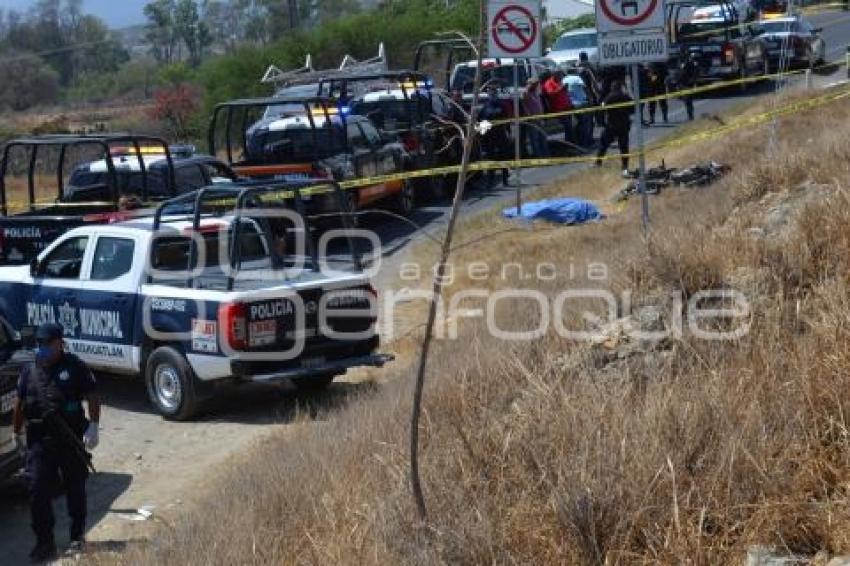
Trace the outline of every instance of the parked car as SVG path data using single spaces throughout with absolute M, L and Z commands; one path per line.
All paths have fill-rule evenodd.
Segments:
M 553 60 L 564 70 L 574 67 L 578 64 L 580 53 L 586 51 L 591 65 L 599 66 L 599 55 L 597 41 L 597 30 L 593 28 L 583 28 L 566 32 L 559 36 L 551 48 L 547 50 L 547 57 Z
M 758 25 L 761 32 L 761 37 L 766 46 L 771 69 L 786 69 L 792 67 L 813 67 L 826 59 L 826 47 L 824 39 L 821 35 L 822 29 L 814 27 L 810 22 L 801 16 L 772 17 L 759 21 Z
M 678 2 L 667 8 L 673 11 L 670 20 L 676 24 L 668 27 L 674 52 L 680 59 L 687 56 L 696 58 L 699 74 L 697 80 L 702 83 L 739 79 L 768 74 L 770 69 L 767 49 L 756 25 L 748 22 L 740 15 L 737 8 L 731 2 L 721 2 L 707 6 L 700 2 Z M 679 18 L 684 14 L 688 14 L 683 21 Z M 672 66 L 676 66 L 679 60 L 674 60 Z M 743 89 L 748 83 L 741 83 Z

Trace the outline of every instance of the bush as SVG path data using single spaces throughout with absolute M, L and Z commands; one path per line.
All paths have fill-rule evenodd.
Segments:
M 158 90 L 154 95 L 154 105 L 149 111 L 149 116 L 153 119 L 164 123 L 174 138 L 185 141 L 197 133 L 192 129 L 193 117 L 198 109 L 198 93 L 191 85 L 182 84 L 177 86 Z
M 4 62 L 0 69 L 0 108 L 7 108 L 17 111 L 25 110 L 40 104 L 49 104 L 56 101 L 59 93 L 59 75 L 39 57 L 28 53 L 14 54 L 4 58 Z

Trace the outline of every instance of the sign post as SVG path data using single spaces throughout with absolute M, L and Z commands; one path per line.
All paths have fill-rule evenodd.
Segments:
M 634 119 L 639 155 L 639 165 L 638 188 L 641 195 L 643 233 L 648 234 L 649 224 L 649 206 L 646 184 L 643 124 L 641 118 L 640 73 L 639 65 L 654 62 L 667 62 L 669 58 L 667 35 L 665 27 L 666 14 L 664 0 L 596 0 L 596 15 L 600 65 L 631 65 L 631 81 L 635 107 Z
M 522 135 L 520 121 L 520 98 L 519 67 L 521 60 L 542 55 L 541 23 L 541 0 L 490 0 L 488 6 L 488 57 L 499 59 L 508 58 L 513 59 L 513 110 L 514 114 L 513 129 L 515 160 L 514 172 L 516 187 L 517 214 L 521 213 L 522 200 L 521 193 L 522 184 L 519 163 L 521 157 Z

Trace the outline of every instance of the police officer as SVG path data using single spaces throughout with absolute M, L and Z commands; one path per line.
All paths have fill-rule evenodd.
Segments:
M 688 91 L 696 86 L 699 74 L 699 69 L 695 54 L 688 53 L 681 64 L 678 75 L 677 82 L 677 86 L 679 90 Z M 694 120 L 694 107 L 692 94 L 682 94 L 679 98 L 684 103 L 689 120 Z
M 98 444 L 99 401 L 95 394 L 95 380 L 87 365 L 74 355 L 64 351 L 63 332 L 61 325 L 46 322 L 38 327 L 36 334 L 37 346 L 35 363 L 23 368 L 19 379 L 13 424 L 18 446 L 26 448 L 26 466 L 30 484 L 31 508 L 31 525 L 36 537 L 36 545 L 29 556 L 34 562 L 43 562 L 56 556 L 52 497 L 61 476 L 66 492 L 68 512 L 71 520 L 69 551 L 83 552 L 86 515 L 86 485 L 89 463 L 87 450 L 93 450 Z M 84 411 L 83 400 L 88 404 L 88 419 Z M 21 433 L 26 423 L 26 439 Z

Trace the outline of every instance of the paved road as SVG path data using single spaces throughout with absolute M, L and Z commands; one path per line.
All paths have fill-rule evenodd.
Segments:
M 698 116 L 719 114 L 730 107 L 773 93 L 779 84 L 774 81 L 761 81 L 742 94 L 737 88 L 727 92 L 717 91 L 709 92 L 695 100 L 695 111 Z M 809 18 L 815 26 L 824 28 L 823 35 L 827 45 L 826 61 L 843 60 L 850 37 L 850 12 L 826 12 L 813 15 Z M 385 218 L 375 219 L 375 229 L 381 237 L 384 251 L 387 256 L 386 267 L 391 270 L 396 264 L 390 259 L 401 254 L 409 243 L 419 237 L 415 228 L 409 224 L 399 221 L 386 222 Z M 509 206 L 515 202 L 516 188 L 501 186 L 494 187 L 472 186 L 463 205 L 463 214 L 468 215 L 488 209 L 498 203 Z M 543 185 L 588 165 L 583 163 L 570 165 L 523 170 L 522 174 L 524 199 L 528 200 L 536 187 Z M 439 203 L 421 207 L 411 218 L 412 222 L 428 232 L 438 232 L 445 226 L 450 208 L 450 203 Z M 677 100 L 670 100 L 670 125 L 657 125 L 645 130 L 645 140 L 649 144 L 671 134 L 680 125 L 686 121 L 686 113 L 683 104 Z M 825 69 L 813 75 L 813 86 L 819 87 L 848 78 L 845 66 Z M 804 82 L 803 74 L 798 74 L 784 82 L 787 86 Z M 620 165 L 617 160 L 608 160 L 608 166 Z M 632 132 L 632 148 L 636 147 L 635 132 Z M 609 155 L 616 154 L 616 146 L 612 146 Z M 387 279 L 390 274 L 382 274 L 382 279 Z
M 142 384 L 104 376 L 101 382 L 105 404 L 101 445 L 97 451 L 95 463 L 101 471 L 90 481 L 90 538 L 98 547 L 120 549 L 133 540 L 150 534 L 150 522 L 137 522 L 133 511 L 144 505 L 154 505 L 156 514 L 168 516 L 192 499 L 192 492 L 214 475 L 217 467 L 231 455 L 256 442 L 272 427 L 289 429 L 299 399 L 282 387 L 248 387 L 230 394 L 208 415 L 194 423 L 173 423 L 164 421 L 149 410 Z M 20 485 L 13 482 L 0 487 L 0 561 L 4 566 L 24 563 L 31 541 L 28 526 L 26 498 Z M 382 221 L 375 225 L 388 256 L 379 280 L 387 281 L 404 256 L 410 242 L 422 236 L 406 222 Z M 823 13 L 811 18 L 818 26 L 824 26 L 829 60 L 843 55 L 850 34 L 850 13 Z M 498 187 L 473 189 L 463 204 L 464 214 L 472 214 L 498 204 L 510 205 L 514 197 L 514 188 Z M 735 104 L 772 92 L 773 84 L 764 84 L 743 95 L 739 93 L 715 94 L 696 101 L 697 114 L 715 114 Z M 333 407 L 374 386 L 360 377 L 335 384 L 325 393 L 309 400 L 312 406 L 319 408 Z M 581 165 L 525 170 L 522 179 L 527 183 L 526 198 L 532 197 L 533 188 L 577 170 Z M 449 206 L 445 204 L 422 207 L 411 219 L 426 230 L 438 232 L 445 226 Z M 646 136 L 649 142 L 670 134 L 685 118 L 682 104 L 674 100 L 671 105 L 671 126 L 651 128 Z M 67 523 L 62 516 L 62 505 L 58 505 L 59 519 L 57 532 L 60 544 L 67 541 Z M 821 85 L 846 77 L 844 68 L 816 79 Z

